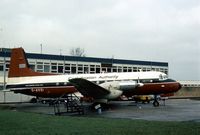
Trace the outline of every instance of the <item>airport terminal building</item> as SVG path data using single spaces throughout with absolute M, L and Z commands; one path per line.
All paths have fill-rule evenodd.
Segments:
M 91 74 L 109 72 L 133 72 L 144 71 L 142 72 L 151 71 L 160 71 L 165 73 L 168 74 L 168 63 L 166 62 L 145 61 L 133 60 L 118 59 L 110 58 L 105 58 L 83 57 L 74 56 L 60 55 L 44 54 L 34 53 L 28 53 L 27 51 L 26 55 L 31 68 L 35 71 L 39 72 L 43 72 L 59 74 L 80 74 L 89 73 Z M 0 48 L 0 82 L 1 86 L 3 86 L 4 80 L 4 72 L 6 73 L 5 77 L 6 76 L 9 69 L 10 57 L 11 49 L 4 48 Z

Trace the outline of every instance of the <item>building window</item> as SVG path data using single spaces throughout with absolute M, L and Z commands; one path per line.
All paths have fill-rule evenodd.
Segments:
M 148 70 L 146 69 L 148 68 L 144 67 L 143 66 L 142 71 L 146 72 Z
M 64 73 L 70 74 L 71 72 L 71 68 L 70 64 L 65 64 L 64 70 L 65 69 Z
M 97 68 L 96 69 L 96 73 L 100 73 L 100 67 L 99 67 Z
M 117 67 L 116 66 L 112 68 L 112 72 L 117 72 Z
M 63 66 L 58 66 L 58 73 L 63 73 Z
M 43 65 L 37 65 L 37 70 L 43 70 Z
M 50 72 L 50 66 L 48 65 L 44 65 L 44 72 Z
M 10 64 L 8 63 L 6 63 L 6 71 L 10 70 L 9 69 Z
M 147 71 L 151 71 L 151 68 L 147 68 Z
M 37 70 L 37 72 L 43 72 L 43 70 Z
M 71 71 L 65 71 L 66 74 L 71 74 Z
M 83 69 L 83 65 L 79 64 L 78 67 L 78 74 L 82 74 L 84 72 Z
M 94 72 L 95 70 L 94 66 L 93 68 L 92 66 L 90 69 L 91 72 Z
M 90 65 L 90 73 L 95 73 L 95 65 Z
M 74 66 L 72 65 L 71 69 L 71 73 L 75 74 L 76 72 L 76 66 Z
M 55 71 L 50 71 L 53 73 L 57 73 L 57 71 L 53 70 Z
M 128 72 L 132 72 L 132 67 L 128 67 Z
M 123 72 L 127 72 L 127 67 L 123 67 Z
M 0 65 L 0 71 L 3 71 L 3 65 Z
M 78 71 L 83 71 L 83 67 L 82 66 L 78 66 Z
M 53 70 L 57 70 L 57 66 L 51 66 L 52 71 Z
M 118 68 L 118 72 L 122 72 L 122 67 L 119 66 Z
M 84 65 L 84 73 L 89 73 L 89 69 L 87 65 Z
M 102 73 L 106 73 L 107 72 L 107 68 L 106 67 L 102 67 L 101 71 Z
M 29 65 L 32 70 L 35 71 L 35 65 L 31 64 Z
M 70 65 L 71 64 L 65 64 L 65 70 L 66 70 L 70 71 L 71 70 Z
M 164 73 L 167 74 L 168 74 L 168 70 L 166 68 Z
M 37 65 L 43 65 L 43 62 L 37 62 Z
M 109 66 L 107 69 L 108 74 L 109 73 L 111 72 L 111 68 Z

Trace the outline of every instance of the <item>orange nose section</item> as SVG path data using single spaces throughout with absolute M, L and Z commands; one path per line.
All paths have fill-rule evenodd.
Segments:
M 179 83 L 178 82 L 179 87 L 178 85 L 178 89 L 179 91 L 182 87 L 183 86 Z
M 174 86 L 174 88 L 175 92 L 176 92 L 182 88 L 182 85 L 178 82 L 176 82 Z

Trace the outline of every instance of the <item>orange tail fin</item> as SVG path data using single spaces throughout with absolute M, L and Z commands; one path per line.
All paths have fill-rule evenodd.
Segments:
M 11 59 L 9 69 L 8 78 L 15 77 L 20 77 L 33 76 L 37 76 L 50 75 L 50 73 L 44 73 L 36 72 L 31 69 L 29 65 L 23 48 L 13 48 L 11 52 Z

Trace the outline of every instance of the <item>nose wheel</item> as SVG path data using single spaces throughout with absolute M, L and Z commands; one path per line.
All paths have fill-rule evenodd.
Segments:
M 154 107 L 158 107 L 159 106 L 159 102 L 156 100 L 154 100 L 153 105 Z
M 159 105 L 159 103 L 157 99 L 157 95 L 154 95 L 154 99 L 153 104 L 154 107 L 158 107 Z

